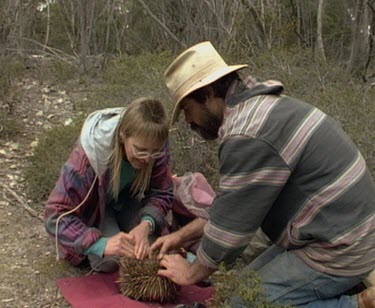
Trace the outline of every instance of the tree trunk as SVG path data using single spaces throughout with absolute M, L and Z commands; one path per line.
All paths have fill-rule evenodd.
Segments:
M 319 0 L 317 18 L 317 37 L 315 50 L 315 54 L 316 58 L 324 62 L 326 62 L 326 58 L 323 44 L 322 33 L 322 20 L 323 12 L 324 0 Z
M 87 0 L 80 0 L 78 5 L 80 25 L 80 46 L 79 51 L 80 49 L 80 61 L 81 73 L 84 74 L 87 72 L 87 62 L 86 64 L 87 56 L 87 48 L 88 50 L 87 41 L 86 23 L 87 17 Z
M 368 15 L 367 0 L 357 0 L 355 11 L 352 19 L 353 21 L 352 41 L 350 55 L 347 68 L 348 72 L 357 75 L 363 73 L 365 69 L 366 65 L 366 59 L 368 58 L 369 46 L 369 30 Z

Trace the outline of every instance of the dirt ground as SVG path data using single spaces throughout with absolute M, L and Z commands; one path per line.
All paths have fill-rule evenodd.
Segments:
M 31 77 L 26 77 L 16 85 L 21 94 L 21 102 L 14 104 L 12 114 L 23 123 L 22 133 L 16 136 L 14 140 L 0 140 L 0 261 L 0 307 L 70 307 L 58 292 L 55 282 L 58 278 L 85 274 L 84 270 L 72 267 L 61 261 L 57 261 L 52 240 L 47 236 L 41 218 L 44 204 L 33 204 L 25 194 L 25 180 L 23 172 L 27 156 L 31 155 L 41 133 L 57 124 L 70 125 L 73 114 L 73 106 L 72 99 L 75 94 L 51 84 L 41 84 L 35 79 Z

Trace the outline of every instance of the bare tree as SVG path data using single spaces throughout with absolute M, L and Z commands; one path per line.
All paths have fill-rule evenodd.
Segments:
M 360 74 L 364 72 L 366 64 L 366 60 L 368 56 L 369 48 L 369 30 L 368 11 L 367 0 L 357 0 L 354 12 L 348 12 L 351 14 L 352 26 L 352 38 L 350 51 L 350 55 L 348 63 L 347 70 L 351 73 L 356 74 Z
M 319 0 L 318 8 L 317 21 L 317 36 L 315 50 L 316 57 L 320 60 L 324 62 L 326 62 L 326 58 L 324 48 L 322 34 L 322 24 L 324 0 Z

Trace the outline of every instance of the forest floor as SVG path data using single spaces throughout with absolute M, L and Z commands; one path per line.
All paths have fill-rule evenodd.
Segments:
M 27 163 L 27 157 L 31 155 L 40 135 L 46 130 L 57 124 L 69 125 L 72 121 L 74 96 L 80 95 L 81 97 L 86 94 L 79 89 L 79 85 L 69 92 L 55 84 L 41 83 L 29 73 L 30 76 L 23 78 L 17 85 L 17 90 L 20 94 L 20 102 L 13 104 L 12 116 L 22 123 L 21 133 L 9 140 L 0 140 L 0 240 L 1 244 L 0 253 L 0 307 L 69 307 L 58 291 L 56 284 L 56 279 L 63 277 L 82 275 L 85 270 L 74 268 L 64 262 L 56 260 L 53 243 L 46 233 L 41 218 L 43 214 L 43 204 L 35 204 L 27 197 L 24 170 Z

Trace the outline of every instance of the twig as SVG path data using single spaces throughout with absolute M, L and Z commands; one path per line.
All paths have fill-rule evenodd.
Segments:
M 37 41 L 36 40 L 24 37 L 10 35 L 9 37 L 12 38 L 24 40 L 32 43 L 38 46 L 42 47 L 42 51 L 43 53 L 51 55 L 64 62 L 68 64 L 73 64 L 69 61 L 71 61 L 74 63 L 77 59 L 73 56 L 69 55 L 66 53 L 56 48 L 50 47 Z
M 233 34 L 231 32 L 226 26 L 223 21 L 220 17 L 217 12 L 207 0 L 204 0 L 209 8 L 210 8 L 212 12 L 215 16 L 217 20 L 221 26 L 227 34 L 231 39 L 233 38 Z
M 40 215 L 33 209 L 23 201 L 21 197 L 20 197 L 11 189 L 7 187 L 3 184 L 0 184 L 3 188 L 9 192 L 20 204 L 25 210 L 29 212 L 29 214 L 30 214 L 38 219 L 43 222 L 43 217 Z
M 153 19 L 161 26 L 172 39 L 178 43 L 181 47 L 186 48 L 186 44 L 180 41 L 165 24 L 154 14 L 143 0 L 137 0 L 143 7 L 151 17 Z

